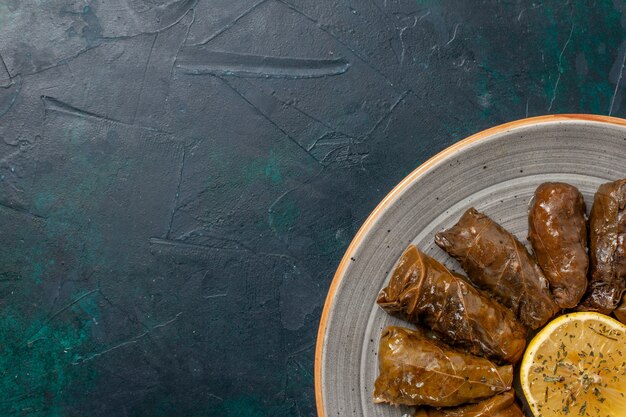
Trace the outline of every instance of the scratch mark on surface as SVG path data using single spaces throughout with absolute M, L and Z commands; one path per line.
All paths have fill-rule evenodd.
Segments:
M 392 26 L 397 29 L 394 19 L 387 13 L 386 9 L 386 5 L 384 5 L 382 9 L 381 7 L 376 0 L 370 0 L 370 2 L 380 13 L 389 24 L 391 26 Z M 392 48 L 390 39 L 389 43 Z M 394 54 L 395 56 L 395 52 L 394 50 Z
M 138 95 L 136 99 L 136 103 L 134 112 L 131 120 L 131 124 L 134 124 L 139 107 L 141 103 L 141 98 L 143 91 L 145 82 L 150 61 L 156 43 L 158 36 L 158 32 L 154 37 L 149 52 L 143 71 L 142 78 Z
M 314 175 L 306 179 L 306 180 L 299 184 L 284 192 L 276 198 L 268 208 L 267 212 L 269 217 L 269 221 L 270 227 L 274 234 L 278 234 L 275 228 L 271 219 L 273 212 L 275 206 L 284 198 L 291 193 L 296 191 L 305 186 L 311 183 L 316 179 L 324 172 L 326 167 L 322 163 L 322 168 Z M 288 257 L 292 259 L 292 257 Z
M 403 64 L 405 57 L 406 50 L 406 46 L 404 40 L 404 32 L 410 28 L 415 28 L 418 22 L 419 21 L 417 16 L 414 16 L 414 22 L 412 26 L 408 26 L 400 28 L 399 38 L 401 43 L 402 49 L 400 59 L 400 64 Z
M 86 110 L 80 109 L 69 104 L 61 101 L 53 97 L 43 95 L 41 97 L 42 103 L 43 101 L 45 111 L 54 111 L 67 114 L 81 118 L 95 118 L 114 123 L 119 123 L 124 124 L 121 121 L 90 112 Z
M 122 342 L 105 350 L 91 355 L 81 359 L 72 363 L 74 365 L 78 365 L 87 362 L 105 354 L 125 346 L 130 345 L 135 343 L 148 334 L 148 332 L 146 332 L 130 340 Z
M 305 352 L 315 347 L 315 342 L 311 342 L 289 353 L 287 356 L 288 359 L 296 356 L 301 353 Z
M 130 313 L 126 309 L 122 307 L 118 304 L 114 304 L 112 300 L 103 292 L 101 288 L 100 289 L 99 294 L 109 305 L 124 313 L 125 317 L 131 322 L 139 325 L 145 329 L 151 328 L 138 318 Z
M 202 297 L 205 299 L 220 298 L 225 297 L 229 294 L 227 293 L 220 293 L 218 294 L 206 295 Z
M 57 62 L 47 66 L 45 66 L 34 71 L 28 72 L 19 72 L 14 76 L 20 76 L 20 75 L 24 77 L 39 74 L 49 70 L 54 69 L 67 64 L 69 62 L 79 57 L 85 53 L 104 45 L 104 43 L 101 43 L 88 47 L 70 56 L 65 57 L 58 60 Z
M 201 235 L 206 238 L 219 240 L 221 241 L 235 244 L 238 247 L 235 249 L 239 250 L 243 249 L 251 252 L 255 251 L 250 247 L 236 239 L 229 238 L 207 234 Z M 167 240 L 161 240 L 164 242 L 182 242 L 186 238 L 193 236 L 196 230 L 192 230 L 182 235 L 176 240 L 171 239 Z M 216 247 L 221 249 L 222 247 Z M 160 239 L 154 238 L 158 240 Z
M 310 371 L 296 359 L 294 358 L 290 358 L 289 360 L 291 363 L 296 365 L 303 373 L 307 375 L 311 375 Z
M 10 205 L 4 202 L 0 202 L 0 208 L 14 212 L 22 215 L 26 215 L 27 216 L 40 221 L 45 220 L 46 220 L 46 217 L 33 213 L 27 209 L 26 208 L 12 205 Z
M 239 252 L 249 252 L 258 255 L 270 257 L 275 257 L 287 259 L 294 262 L 298 262 L 295 258 L 287 254 L 279 253 L 257 251 L 251 248 L 241 245 L 241 248 L 236 248 L 212 245 L 205 245 L 158 238 L 150 238 L 148 242 L 152 245 L 159 246 L 170 249 L 179 250 L 188 250 L 205 252 L 215 250 Z M 231 239 L 217 238 L 226 241 L 235 241 Z
M 7 154 L 0 159 L 0 164 L 9 164 L 13 157 L 19 156 L 22 151 L 32 148 L 33 144 L 32 142 L 25 140 L 18 140 L 17 143 L 3 140 L 4 144 L 13 148 L 16 148 L 16 150 L 9 154 Z
M 299 117 L 310 119 L 306 121 L 307 125 L 312 124 L 320 124 L 314 128 L 319 129 L 324 132 L 321 136 L 314 140 L 314 144 L 298 142 L 318 160 L 320 160 L 319 154 L 311 152 L 317 143 L 330 137 L 334 137 L 343 136 L 344 142 L 346 138 L 352 140 L 353 136 L 343 132 L 339 129 L 319 119 L 296 106 L 293 101 L 285 101 L 281 99 L 275 94 L 266 92 L 265 90 L 254 83 L 247 80 L 236 81 L 229 78 L 228 82 L 251 102 L 268 117 L 271 117 L 278 124 L 286 130 L 289 130 L 289 124 L 285 125 L 286 120 L 291 120 L 295 115 L 291 112 L 297 112 Z M 275 109 L 280 109 L 281 116 L 276 117 Z M 297 138 L 309 140 L 309 137 L 304 138 Z M 327 146 L 330 144 L 325 142 Z
M 234 248 L 221 246 L 211 245 L 203 245 L 183 242 L 175 240 L 156 238 L 149 238 L 149 243 L 152 245 L 162 246 L 164 247 L 176 249 L 194 249 L 207 250 L 214 249 L 236 251 L 248 251 L 253 252 L 251 249 L 242 245 L 241 244 L 242 248 Z M 231 241 L 230 239 L 222 239 L 220 240 Z
M 164 27 L 157 30 L 156 33 L 162 32 L 172 27 L 177 24 L 185 17 L 187 13 L 195 7 L 199 0 L 183 0 L 177 3 L 172 3 L 166 4 L 162 6 L 157 6 L 157 9 L 165 10 L 167 13 L 167 9 L 173 9 L 170 13 L 173 19 L 173 21 Z M 162 18 L 159 20 L 163 20 Z M 171 6 L 174 5 L 174 7 Z
M 279 103 L 284 106 L 288 106 L 294 109 L 301 114 L 315 122 L 316 122 L 328 129 L 335 132 L 340 133 L 346 136 L 350 136 L 350 135 L 340 130 L 336 126 L 332 126 L 328 123 L 316 117 L 302 109 L 292 102 L 288 102 L 281 99 L 276 96 L 272 95 L 271 98 Z
M 424 14 L 419 16 L 418 22 L 420 21 L 431 14 L 431 9 L 428 9 Z
M 350 137 L 346 138 L 340 137 L 333 141 L 334 132 L 330 132 L 317 139 L 310 147 L 311 151 L 317 148 L 320 141 L 324 141 L 321 144 L 325 147 L 332 147 L 321 159 L 322 163 L 330 163 L 334 161 L 329 158 L 336 155 L 340 159 L 335 159 L 334 162 L 346 162 L 358 155 L 351 153 L 352 146 L 361 142 L 355 141 Z
M 76 77 L 71 67 L 71 63 L 69 62 L 68 62 L 65 64 L 71 77 L 73 81 L 74 79 L 75 81 Z
M 289 79 L 316 78 L 343 74 L 349 69 L 350 65 L 348 61 L 342 58 L 326 59 L 315 59 L 284 57 L 267 56 L 216 51 L 208 51 L 192 46 L 182 48 L 176 62 L 176 67 L 181 69 L 184 73 L 196 75 L 210 74 L 214 75 L 262 78 L 285 78 Z
M 218 77 L 221 81 L 240 97 L 255 109 L 256 113 L 257 112 L 277 129 L 282 133 L 292 142 L 304 152 L 312 159 L 319 164 L 321 163 L 299 143 L 291 136 L 284 130 L 274 122 L 271 118 L 266 115 L 253 103 L 225 80 L 219 77 Z
M 164 327 L 172 323 L 178 319 L 183 313 L 181 312 L 179 312 L 171 319 L 162 323 L 156 325 L 152 327 L 152 330 Z
M 142 333 L 130 339 L 121 342 L 111 347 L 99 352 L 92 354 L 71 363 L 74 365 L 79 365 L 87 362 L 97 358 L 120 348 L 137 343 L 139 341 L 143 338 L 149 335 L 156 329 L 164 327 L 176 321 L 182 314 L 182 312 L 178 312 L 176 316 L 169 320 L 165 322 L 158 324 L 154 326 Z
M 201 42 L 191 45 L 203 45 L 208 43 L 219 36 L 226 31 L 235 25 L 243 18 L 248 15 L 255 10 L 261 5 L 268 0 L 261 0 L 255 4 L 245 11 L 239 15 L 233 20 L 213 34 L 205 40 Z
M 614 91 L 611 101 L 608 113 L 609 116 L 612 115 L 613 110 L 615 101 L 621 82 L 626 62 L 626 48 L 624 48 L 624 51 L 621 65 L 620 70 Z
M 56 317 L 82 300 L 87 297 L 95 293 L 99 292 L 99 288 L 95 288 L 95 289 L 89 291 L 85 293 L 73 300 L 62 308 L 49 317 L 46 322 L 49 322 L 56 318 Z
M 346 48 L 357 58 L 364 64 L 373 71 L 382 77 L 390 86 L 394 86 L 393 82 L 383 73 L 372 65 L 372 64 L 359 53 L 345 42 L 338 38 L 338 36 L 322 26 L 317 20 L 310 16 L 305 13 L 294 6 L 288 3 L 283 0 L 275 0 L 285 6 L 304 17 L 308 20 L 315 24 L 317 28 L 328 35 L 340 44 Z
M 87 297 L 95 293 L 99 292 L 99 287 L 89 291 L 76 298 L 47 318 L 42 325 L 32 336 L 28 338 L 27 345 L 30 346 L 38 339 L 34 339 L 44 327 L 44 326 L 52 321 L 61 314 Z
M 520 11 L 520 12 L 517 18 L 518 23 L 519 22 L 522 16 L 525 12 L 528 9 L 524 8 Z M 534 10 L 543 6 L 543 4 L 534 4 L 530 9 L 530 10 Z
M 7 86 L 0 87 L 0 117 L 1 117 L 8 113 L 14 105 L 21 90 L 22 84 L 22 79 L 19 75 L 14 78 L 16 81 L 14 82 L 12 78 L 11 81 Z
M 551 111 L 554 102 L 557 94 L 557 91 L 561 76 L 562 68 L 562 59 L 565 51 L 567 47 L 571 40 L 574 28 L 574 25 L 572 21 L 570 32 L 567 40 L 563 47 L 559 56 L 557 69 L 558 71 L 558 76 L 553 90 L 553 94 L 548 107 L 547 112 Z
M 19 75 L 26 76 L 35 75 L 66 64 L 87 52 L 107 44 L 111 41 L 127 40 L 145 36 L 154 35 L 167 30 L 179 23 L 193 7 L 197 4 L 198 0 L 186 0 L 187 4 L 185 7 L 181 7 L 184 13 L 172 23 L 152 31 L 140 32 L 132 35 L 124 36 L 110 36 L 112 37 L 103 36 L 99 37 L 99 40 L 104 41 L 90 46 L 77 52 L 75 54 L 61 58 L 51 65 L 45 66 L 34 71 L 14 74 L 15 76 Z
M 449 39 L 447 43 L 443 45 L 445 47 L 452 43 L 455 39 L 456 38 L 458 29 L 460 25 L 460 23 L 457 23 L 454 28 L 453 34 L 451 38 Z
M 10 80 L 14 77 L 12 77 L 4 60 L 1 54 L 0 55 L 0 63 L 2 66 L 2 67 L 6 73 L 7 74 L 9 83 L 10 83 Z
M 326 137 L 327 135 L 328 134 L 324 134 L 316 139 L 312 144 L 307 147 L 307 151 L 310 152 L 313 150 L 318 143 L 320 141 Z
M 180 10 L 175 10 L 172 14 L 174 17 L 172 22 L 165 25 L 154 30 L 148 30 L 130 35 L 112 36 L 102 36 L 98 39 L 105 41 L 115 41 L 132 39 L 143 36 L 158 34 L 167 30 L 178 24 L 195 6 L 199 0 L 183 0 L 178 8 Z M 163 6 L 154 7 L 157 9 L 166 9 L 177 3 L 170 3 Z M 158 20 L 163 21 L 163 17 L 156 16 Z
M 170 237 L 172 227 L 175 215 L 178 209 L 178 206 L 184 169 L 186 160 L 186 150 L 187 149 L 183 148 L 182 155 L 178 177 L 176 192 L 173 206 L 166 235 L 166 239 Z
M 291 193 L 297 190 L 306 184 L 307 183 L 302 183 L 284 192 L 276 198 L 268 208 L 269 223 L 270 227 L 275 234 L 277 234 L 277 232 L 271 220 L 274 213 L 274 207 L 284 198 Z
M 192 12 L 192 16 L 191 21 L 189 24 L 184 38 L 177 49 L 170 71 L 169 78 L 170 79 L 172 78 L 174 71 L 175 66 L 176 68 L 176 62 L 180 53 L 180 52 L 186 43 L 189 36 L 189 34 L 193 25 L 194 24 L 196 15 L 195 14 L 195 8 L 190 11 Z
M 322 161 L 323 163 L 328 164 L 335 162 L 342 166 L 354 167 L 359 166 L 361 170 L 365 170 L 363 163 L 369 156 L 369 151 L 355 152 L 351 149 L 353 145 L 349 144 L 344 146 L 338 147 L 327 152 Z
M 336 132 L 328 132 L 316 139 L 314 143 L 309 147 L 310 151 L 317 149 L 321 141 L 323 149 L 318 149 L 318 154 L 326 149 L 326 153 L 323 157 L 319 158 L 325 165 L 333 164 L 337 167 L 341 166 L 348 167 L 354 166 L 358 164 L 363 168 L 362 162 L 368 157 L 369 152 L 365 151 L 359 151 L 359 146 L 363 141 L 356 140 L 352 137 L 348 137 L 336 134 Z
M 415 13 L 416 14 L 407 15 L 407 17 L 412 16 L 414 21 L 412 25 L 409 25 L 401 27 L 396 27 L 396 30 L 400 32 L 398 37 L 400 41 L 401 45 L 401 53 L 399 58 L 394 49 L 394 53 L 396 56 L 400 65 L 402 65 L 404 62 L 406 54 L 405 33 L 409 28 L 415 28 L 420 21 L 424 18 L 431 14 L 431 10 L 428 8 L 426 12 L 419 16 Z M 391 47 L 391 41 L 390 44 Z
M 52 97 L 43 95 L 41 98 L 46 112 L 51 111 L 66 114 L 80 118 L 92 118 L 111 123 L 119 124 L 125 126 L 147 130 L 163 134 L 171 134 L 171 133 L 150 127 L 131 124 L 115 119 L 97 114 L 86 110 L 81 109 Z
M 6 404 L 15 403 L 21 401 L 25 399 L 34 397 L 36 393 L 45 391 L 46 388 L 43 385 L 37 388 L 29 391 L 23 394 L 16 395 L 2 400 L 1 399 L 0 404 Z M 30 414 L 31 409 L 24 409 L 21 411 L 25 411 Z M 39 411 L 41 410 L 36 410 Z
M 376 130 L 384 121 L 388 119 L 397 107 L 406 97 L 412 90 L 407 90 L 402 93 L 389 109 L 389 111 L 381 117 L 365 136 L 366 139 L 373 134 Z

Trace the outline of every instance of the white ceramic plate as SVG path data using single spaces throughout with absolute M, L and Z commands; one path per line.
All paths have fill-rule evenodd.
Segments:
M 388 325 L 403 323 L 387 315 L 375 305 L 376 296 L 388 280 L 390 271 L 398 258 L 410 242 L 454 270 L 460 270 L 457 264 L 433 243 L 434 233 L 454 224 L 466 209 L 473 206 L 487 214 L 525 242 L 527 230 L 527 203 L 539 184 L 546 181 L 563 181 L 577 186 L 584 196 L 589 209 L 595 191 L 600 184 L 626 177 L 626 120 L 608 117 L 587 115 L 561 115 L 531 118 L 502 125 L 479 133 L 458 143 L 427 161 L 396 186 L 370 215 L 353 240 L 339 266 L 331 286 L 321 318 L 316 351 L 315 374 L 317 408 L 319 417 L 388 417 L 401 416 L 404 410 L 386 405 L 376 405 L 371 402 L 373 385 L 378 370 L 377 351 L 381 330 Z

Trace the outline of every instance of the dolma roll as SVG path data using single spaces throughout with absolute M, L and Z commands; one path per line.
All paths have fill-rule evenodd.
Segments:
M 585 205 L 583 197 L 576 187 L 563 183 L 554 182 L 542 184 L 536 189 L 532 203 L 529 209 L 529 231 L 528 238 L 533 248 L 538 264 L 548 281 L 556 304 L 563 309 L 574 308 L 583 296 L 587 287 L 587 273 L 589 262 L 587 251 L 587 227 L 585 217 Z
M 621 322 L 625 324 L 626 324 L 626 294 L 625 294 L 622 299 L 621 303 L 619 305 L 613 312 L 614 316 Z
M 511 390 L 495 396 L 476 404 L 470 404 L 457 407 L 436 409 L 428 408 L 424 408 L 417 411 L 413 417 L 524 417 L 522 410 L 516 402 L 514 392 Z
M 381 337 L 379 352 L 379 375 L 375 382 L 374 402 L 414 406 L 428 405 L 436 407 L 455 406 L 470 402 L 478 402 L 510 389 L 513 378 L 513 369 L 511 365 L 499 366 L 485 358 L 478 357 L 452 348 L 435 339 L 428 338 L 424 331 L 391 326 L 385 329 Z
M 526 330 L 508 310 L 466 282 L 462 276 L 450 271 L 437 261 L 417 249 L 414 245 L 410 245 L 401 257 L 394 270 L 388 286 L 379 293 L 377 302 L 386 312 L 415 324 L 422 325 L 438 333 L 444 342 L 467 350 L 473 354 L 485 356 L 497 361 L 516 363 L 523 353 L 526 341 Z
M 590 253 L 590 278 L 588 290 L 578 310 L 595 311 L 605 314 L 611 313 L 618 305 L 626 288 L 626 179 L 600 185 L 595 195 L 589 219 Z
M 436 234 L 435 243 L 458 260 L 473 284 L 491 294 L 504 305 L 512 310 L 522 323 L 532 329 L 536 329 L 546 323 L 559 309 L 551 295 L 548 282 L 541 270 L 523 245 L 511 234 L 487 216 L 470 207 L 455 225 L 448 230 Z

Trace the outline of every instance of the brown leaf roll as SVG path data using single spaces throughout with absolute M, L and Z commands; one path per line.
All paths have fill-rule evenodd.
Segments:
M 614 316 L 621 322 L 625 324 L 626 324 L 626 293 L 625 293 L 620 304 L 619 305 L 613 312 Z
M 513 369 L 511 365 L 498 366 L 487 359 L 456 350 L 441 342 L 427 337 L 424 331 L 392 326 L 385 329 L 381 337 L 379 351 L 379 375 L 375 382 L 374 403 L 388 403 L 396 405 L 447 407 L 459 405 L 470 402 L 477 402 L 510 389 L 513 378 Z
M 555 301 L 560 308 L 567 309 L 577 306 L 587 287 L 587 272 L 589 264 L 589 259 L 587 253 L 587 226 L 585 218 L 585 205 L 583 197 L 576 187 L 563 183 L 543 183 L 536 189 L 532 203 L 529 209 L 529 231 L 528 238 L 531 243 L 538 263 L 548 281 Z
M 413 417 L 524 417 L 522 410 L 516 402 L 514 393 L 512 390 L 503 393 L 481 402 L 477 404 L 470 404 L 452 408 L 432 409 L 431 408 L 418 410 Z
M 511 234 L 491 219 L 473 208 L 465 212 L 456 225 L 445 231 L 436 234 L 435 243 L 460 262 L 473 284 L 492 295 L 505 306 L 511 309 L 521 322 L 532 329 L 536 329 L 544 324 L 560 310 L 551 296 L 548 282 L 539 267 L 523 245 Z
M 595 311 L 605 314 L 609 314 L 616 309 L 621 300 L 626 287 L 626 179 L 600 185 L 595 195 L 589 219 L 590 251 L 590 278 L 588 290 L 578 310 Z
M 417 249 L 414 245 L 410 245 L 401 257 L 392 275 L 389 285 L 380 292 L 377 302 L 386 312 L 415 324 L 423 325 L 438 333 L 443 341 L 454 346 L 466 349 L 473 354 L 485 356 L 497 361 L 516 363 L 524 352 L 526 330 L 508 310 L 466 282 L 463 277 L 450 271 L 437 261 Z

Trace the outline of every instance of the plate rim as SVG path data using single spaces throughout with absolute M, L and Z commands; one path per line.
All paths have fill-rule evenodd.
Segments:
M 363 238 L 375 222 L 388 207 L 396 195 L 400 193 L 433 166 L 451 154 L 479 141 L 500 133 L 516 128 L 549 123 L 567 121 L 589 122 L 621 126 L 626 126 L 626 119 L 611 116 L 591 114 L 572 114 L 544 115 L 520 119 L 502 124 L 480 131 L 461 140 L 439 152 L 420 165 L 405 177 L 382 199 L 368 216 L 355 235 L 345 252 L 336 270 L 327 293 L 319 323 L 315 346 L 314 367 L 314 379 L 316 406 L 318 417 L 326 417 L 322 388 L 322 362 L 324 355 L 324 347 L 329 315 L 335 300 L 337 291 L 344 276 L 346 268 L 357 247 L 361 244 Z

